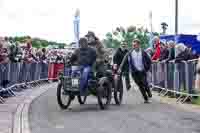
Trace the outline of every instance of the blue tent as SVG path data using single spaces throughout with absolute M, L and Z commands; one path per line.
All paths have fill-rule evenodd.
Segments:
M 177 43 L 183 43 L 187 46 L 188 46 L 192 47 L 192 51 L 197 53 L 200 54 L 200 41 L 197 40 L 197 35 L 187 35 L 181 34 L 179 35 L 164 35 L 160 36 L 161 41 L 165 41 L 163 42 L 169 41 L 171 40 L 176 42 Z

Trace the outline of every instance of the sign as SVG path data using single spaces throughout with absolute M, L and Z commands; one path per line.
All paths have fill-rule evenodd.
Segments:
M 72 86 L 75 87 L 79 85 L 79 79 L 72 79 Z

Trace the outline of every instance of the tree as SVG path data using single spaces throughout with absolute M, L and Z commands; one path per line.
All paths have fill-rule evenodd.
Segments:
M 132 43 L 133 39 L 137 38 L 141 40 L 141 44 L 142 48 L 147 48 L 149 45 L 149 38 L 147 34 L 148 34 L 148 31 L 142 28 L 138 28 L 138 29 L 134 26 L 130 26 L 127 28 L 126 29 L 121 26 L 119 27 L 118 27 L 112 32 L 108 32 L 106 35 L 105 40 L 104 38 L 103 42 L 107 48 L 118 48 L 120 45 L 122 41 L 126 41 L 128 44 L 129 49 L 132 45 Z
M 164 34 L 166 34 L 167 27 L 168 29 L 168 24 L 166 22 L 162 22 L 161 25 L 162 30 L 162 34 L 166 35 Z
M 45 48 L 49 46 L 50 45 L 54 46 L 53 45 L 59 48 L 65 48 L 63 47 L 67 44 L 63 43 L 60 43 L 48 41 L 44 39 L 38 38 L 32 38 L 29 36 L 17 36 L 15 37 L 9 37 L 9 39 L 10 41 L 15 43 L 17 42 L 26 43 L 26 41 L 31 39 L 32 41 L 32 47 L 39 48 Z

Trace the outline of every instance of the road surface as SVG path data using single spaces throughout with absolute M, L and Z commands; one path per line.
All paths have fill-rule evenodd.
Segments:
M 100 110 L 97 104 L 97 99 L 94 97 L 88 97 L 86 105 L 79 105 L 76 98 L 70 107 L 73 109 L 69 110 L 61 110 L 58 105 L 56 99 L 56 90 L 55 86 L 52 86 L 47 93 L 36 99 L 31 105 L 29 115 L 30 126 L 32 133 L 200 133 L 200 114 L 196 113 L 187 112 L 180 109 L 167 104 L 163 104 L 153 99 L 151 104 L 144 104 L 139 92 L 133 89 L 129 92 L 125 93 L 123 105 L 117 106 L 113 104 L 109 109 L 104 111 Z

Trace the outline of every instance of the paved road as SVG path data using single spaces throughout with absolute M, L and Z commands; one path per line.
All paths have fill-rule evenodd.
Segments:
M 200 115 L 195 113 L 187 112 L 177 108 L 175 108 L 167 104 L 162 104 L 153 99 L 151 104 L 143 104 L 143 100 L 141 98 L 139 93 L 132 90 L 129 94 L 125 94 L 125 97 L 123 105 L 119 106 L 112 105 L 109 110 L 102 111 L 98 109 L 97 101 L 95 97 L 91 97 L 87 100 L 87 104 L 81 106 L 77 103 L 76 99 L 71 106 L 72 110 L 62 110 L 58 107 L 56 99 L 56 88 L 52 87 L 46 94 L 35 100 L 31 106 L 29 116 L 30 124 L 32 133 L 96 133 L 200 133 Z

